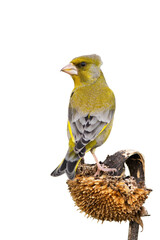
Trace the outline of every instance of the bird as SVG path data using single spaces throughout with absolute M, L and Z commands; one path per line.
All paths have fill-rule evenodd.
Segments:
M 69 179 L 74 179 L 76 175 L 76 172 L 78 165 L 82 159 L 84 159 L 85 154 L 90 151 L 97 164 L 97 171 L 95 175 L 99 175 L 101 171 L 107 172 L 116 171 L 116 169 L 107 167 L 99 163 L 98 159 L 95 153 L 96 148 L 102 145 L 107 139 L 110 133 L 112 128 L 115 110 L 115 97 L 113 92 L 108 86 L 104 77 L 103 73 L 101 69 L 102 62 L 101 57 L 95 54 L 87 55 L 74 58 L 69 64 L 60 70 L 70 75 L 74 82 L 74 88 L 71 93 L 70 98 L 68 112 L 67 135 L 68 135 L 69 145 L 68 150 L 65 157 L 55 170 L 51 174 L 51 176 L 59 176 L 66 172 Z

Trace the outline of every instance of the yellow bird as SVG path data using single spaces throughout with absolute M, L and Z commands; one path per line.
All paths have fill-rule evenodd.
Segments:
M 66 66 L 60 70 L 66 73 L 70 74 L 74 82 L 74 88 L 71 94 L 70 98 L 68 114 L 68 125 L 67 127 L 69 143 L 69 147 L 67 153 L 65 157 L 61 163 L 51 174 L 53 176 L 58 176 L 66 172 L 69 179 L 73 179 L 76 174 L 76 170 L 79 163 L 84 156 L 86 152 L 91 151 L 92 154 L 97 164 L 97 169 L 96 176 L 101 171 L 109 172 L 110 171 L 117 171 L 114 169 L 108 168 L 100 164 L 95 154 L 95 149 L 103 144 L 107 139 L 110 133 L 112 127 L 115 109 L 115 99 L 114 95 L 112 91 L 108 86 L 106 82 L 103 74 L 100 68 L 102 63 L 101 59 L 98 55 L 92 54 L 94 55 L 88 55 L 82 56 L 75 58 Z

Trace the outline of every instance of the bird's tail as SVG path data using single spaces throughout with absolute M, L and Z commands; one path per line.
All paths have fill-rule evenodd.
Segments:
M 51 174 L 51 176 L 59 176 L 66 172 L 67 175 L 69 179 L 74 179 L 78 165 L 80 162 L 82 158 L 79 157 L 78 154 L 77 154 L 72 150 L 71 152 L 70 149 L 69 149 L 64 159 L 61 163 Z

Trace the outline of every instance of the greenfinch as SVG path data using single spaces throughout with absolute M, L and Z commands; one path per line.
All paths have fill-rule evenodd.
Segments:
M 93 54 L 94 55 L 88 55 L 82 56 L 75 58 L 66 66 L 60 71 L 70 74 L 74 82 L 74 88 L 71 94 L 70 99 L 68 113 L 68 121 L 67 128 L 69 143 L 69 147 L 66 156 L 56 169 L 51 173 L 51 176 L 58 176 L 64 173 L 66 173 L 69 179 L 74 179 L 76 172 L 77 167 L 81 160 L 83 159 L 86 152 L 91 151 L 92 154 L 97 164 L 97 169 L 96 176 L 101 171 L 109 172 L 110 171 L 117 171 L 114 169 L 108 168 L 100 164 L 95 154 L 95 149 L 103 144 L 107 139 L 110 133 L 112 127 L 115 109 L 115 97 L 113 92 L 108 86 L 106 82 L 103 74 L 100 68 L 102 64 L 101 58 L 97 55 Z

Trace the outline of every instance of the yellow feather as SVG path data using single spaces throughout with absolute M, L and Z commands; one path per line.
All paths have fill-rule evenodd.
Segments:
M 75 144 L 75 140 L 72 132 L 71 126 L 69 120 L 68 123 L 68 129 L 73 143 L 74 142 Z
M 107 123 L 99 133 L 98 135 L 100 135 L 104 130 L 106 128 L 108 124 Z

